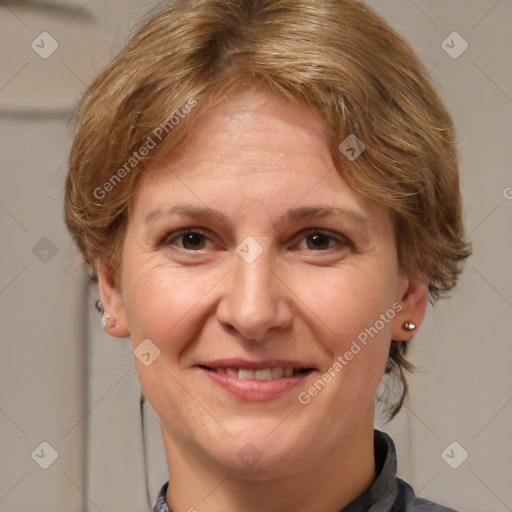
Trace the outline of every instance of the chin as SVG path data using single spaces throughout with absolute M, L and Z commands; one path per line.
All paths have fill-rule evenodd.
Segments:
M 279 474 L 285 473 L 289 476 L 291 464 L 298 472 L 300 464 L 299 458 L 303 458 L 307 448 L 308 442 L 314 442 L 314 429 L 307 429 L 311 436 L 301 434 L 295 425 L 293 432 L 286 429 L 279 430 L 279 424 L 282 418 L 277 421 L 274 417 L 272 421 L 237 422 L 236 424 L 222 424 L 231 435 L 224 431 L 224 435 L 218 436 L 218 424 L 215 430 L 200 442 L 205 453 L 226 471 L 231 472 L 236 476 L 249 480 L 258 481 L 264 481 Z M 215 438 L 215 446 L 210 440 Z
M 278 442 L 278 449 L 270 443 L 266 445 L 249 442 L 243 443 L 232 443 L 230 448 L 221 447 L 214 453 L 210 453 L 210 456 L 216 459 L 223 467 L 225 471 L 229 472 L 235 477 L 250 481 L 267 481 L 285 475 L 290 475 L 292 466 L 294 471 L 300 471 L 297 461 L 297 455 L 304 456 L 304 448 L 302 445 L 298 450 L 298 444 L 292 444 L 288 442 L 284 445 Z

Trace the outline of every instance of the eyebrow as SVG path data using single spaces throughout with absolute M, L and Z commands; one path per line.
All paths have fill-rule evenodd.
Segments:
M 301 206 L 288 210 L 276 224 L 282 222 L 289 224 L 306 219 L 313 219 L 331 217 L 347 217 L 354 221 L 362 227 L 369 228 L 370 226 L 367 218 L 356 211 L 344 208 L 331 206 Z M 206 207 L 189 204 L 182 204 L 162 208 L 158 207 L 150 211 L 145 218 L 145 222 L 148 223 L 158 218 L 176 215 L 200 219 L 214 219 L 224 224 L 228 224 L 227 218 L 222 212 Z

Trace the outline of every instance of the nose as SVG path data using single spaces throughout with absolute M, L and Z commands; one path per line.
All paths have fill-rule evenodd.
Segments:
M 291 325 L 292 317 L 292 311 L 290 305 L 290 299 L 293 294 L 286 285 L 274 257 L 270 253 L 270 249 L 266 248 L 254 261 L 248 262 L 238 254 L 234 254 L 234 267 L 223 282 L 222 297 L 218 305 L 216 314 L 219 322 L 227 329 L 237 332 L 239 336 L 251 341 L 263 341 L 268 338 L 270 330 L 282 330 Z

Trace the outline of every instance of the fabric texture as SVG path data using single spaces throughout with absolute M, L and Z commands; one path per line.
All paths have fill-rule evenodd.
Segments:
M 377 477 L 369 488 L 355 500 L 339 512 L 457 512 L 452 509 L 418 497 L 410 485 L 401 479 L 397 477 L 397 461 L 395 445 L 390 436 L 385 433 L 374 429 L 374 449 Z M 166 501 L 166 493 L 170 482 L 166 482 L 161 489 L 151 512 L 172 512 Z

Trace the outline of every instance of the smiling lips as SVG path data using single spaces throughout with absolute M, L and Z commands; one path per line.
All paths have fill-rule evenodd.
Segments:
M 257 370 L 238 368 L 230 368 L 218 367 L 216 368 L 206 368 L 209 370 L 217 372 L 219 374 L 225 374 L 241 380 L 248 380 L 269 381 L 275 379 L 288 378 L 295 374 L 307 372 L 307 369 L 288 367 L 270 367 Z
M 203 370 L 212 381 L 229 393 L 245 400 L 266 400 L 276 397 L 299 384 L 316 369 L 294 361 L 267 361 L 258 363 L 240 360 L 231 359 L 229 360 L 215 361 L 203 363 L 197 366 Z
M 208 370 L 215 371 L 220 374 L 226 374 L 242 380 L 260 380 L 264 381 L 291 377 L 295 374 L 315 370 L 313 367 L 298 361 L 274 359 L 256 362 L 237 358 L 224 359 L 201 362 L 198 366 Z

